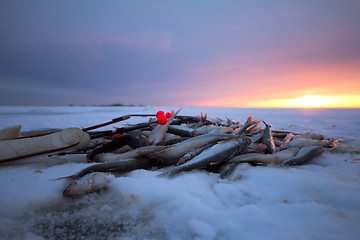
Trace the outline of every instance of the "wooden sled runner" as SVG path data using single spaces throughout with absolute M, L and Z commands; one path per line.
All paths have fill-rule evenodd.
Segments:
M 4 139 L 6 140 L 0 140 L 0 164 L 4 162 L 12 161 L 24 158 L 38 156 L 73 150 L 81 148 L 87 146 L 90 141 L 90 135 L 79 128 L 68 128 L 54 132 L 46 133 L 41 135 L 35 136 L 28 136 L 24 137 L 19 134 L 16 135 L 14 132 L 20 133 L 19 127 L 13 129 L 8 133 L 10 131 L 6 131 L 2 138 L 0 135 L 0 139 Z

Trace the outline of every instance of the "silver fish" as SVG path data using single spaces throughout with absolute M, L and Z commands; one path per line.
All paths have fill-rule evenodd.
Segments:
M 215 144 L 216 143 L 210 143 L 203 146 L 196 148 L 182 156 L 177 163 L 176 166 L 183 164 L 188 161 L 194 157 L 199 154 L 206 149 L 211 147 L 211 146 Z
M 301 147 L 318 146 L 323 147 L 334 146 L 332 147 L 336 146 L 336 142 L 339 140 L 317 140 L 301 138 L 297 138 L 293 140 L 292 140 L 284 145 L 283 148 L 297 147 Z
M 253 167 L 248 163 L 226 163 L 220 170 L 220 177 L 227 180 L 232 181 L 241 180 L 243 177 L 242 173 L 246 170 L 247 170 Z
M 148 154 L 162 150 L 166 148 L 166 146 L 146 146 L 144 147 L 136 148 L 136 149 L 126 152 L 120 154 L 114 153 L 105 153 L 96 155 L 93 159 L 93 161 L 98 162 L 115 162 L 127 159 L 140 157 L 145 156 Z
M 310 147 L 305 147 L 300 150 L 296 156 L 292 158 L 287 160 L 280 164 L 281 166 L 285 166 L 302 164 L 313 159 L 318 156 L 322 154 L 324 150 L 324 148 L 320 146 L 314 146 Z
M 140 169 L 148 169 L 154 166 L 154 160 L 149 159 L 145 158 L 134 158 L 132 159 L 127 159 L 116 162 L 103 163 L 95 164 L 85 168 L 82 170 L 72 175 L 66 177 L 62 177 L 54 180 L 63 179 L 74 179 L 72 180 L 78 179 L 90 173 L 97 172 L 105 172 L 124 173 L 129 172 L 133 170 Z
M 213 142 L 220 141 L 218 140 L 232 139 L 236 138 L 236 136 L 231 134 L 207 134 L 199 136 L 188 139 L 176 144 L 170 146 L 162 150 L 148 155 L 148 157 L 155 159 L 160 160 L 168 164 L 174 164 L 178 162 L 179 158 L 186 154 L 194 149 L 201 147 L 210 143 Z
M 172 116 L 168 119 L 168 122 L 164 125 L 159 125 L 159 124 L 153 129 L 148 138 L 148 141 L 149 145 L 155 145 L 159 142 L 161 142 L 164 138 L 169 126 L 176 116 L 181 110 L 180 108 L 177 112 L 174 112 L 174 110 L 171 110 L 171 112 Z
M 333 147 L 333 148 L 329 150 L 332 153 L 352 153 L 359 154 L 360 152 L 360 139 L 339 139 Z
M 276 149 L 276 147 L 274 143 L 273 136 L 271 129 L 271 125 L 267 124 L 264 120 L 263 122 L 266 126 L 265 128 L 263 138 L 263 143 L 266 145 L 268 153 L 274 153 Z
M 332 153 L 343 153 L 341 154 L 347 153 L 356 154 L 360 154 L 360 148 L 358 148 L 351 146 L 346 145 L 343 145 L 330 149 L 331 154 Z
M 307 139 L 320 140 L 324 140 L 325 137 L 324 136 L 320 134 L 315 132 L 311 132 L 309 129 L 308 131 L 304 131 L 304 133 L 302 134 L 296 135 L 292 138 L 303 138 Z
M 218 133 L 229 134 L 233 133 L 233 129 L 230 127 L 217 127 L 209 131 L 210 135 L 212 133 Z
M 194 128 L 193 135 L 193 136 L 197 136 L 202 135 L 208 133 L 212 130 L 216 128 L 218 126 L 214 125 L 204 125 L 200 127 L 199 127 L 195 129 Z
M 194 132 L 195 130 L 184 125 L 170 125 L 167 132 L 170 133 L 183 137 L 190 137 L 194 136 Z
M 279 164 L 293 157 L 299 152 L 300 148 L 290 148 L 272 154 L 252 153 L 244 154 L 236 156 L 228 161 L 230 163 L 253 162 L 259 162 L 267 164 Z
M 90 193 L 98 192 L 106 188 L 110 182 L 114 179 L 114 176 L 105 173 L 99 172 L 93 172 L 95 173 L 90 173 L 82 177 L 81 178 L 71 182 L 65 189 L 63 192 L 63 196 L 67 197 L 74 198 L 80 197 Z
M 230 157 L 244 152 L 247 148 L 251 141 L 249 138 L 235 138 L 237 139 L 225 140 L 220 142 L 205 150 L 191 160 L 160 175 L 163 176 L 167 176 L 171 177 L 183 171 L 190 171 L 190 170 L 203 168 L 210 165 L 210 164 L 215 163 L 221 162 L 226 159 Z

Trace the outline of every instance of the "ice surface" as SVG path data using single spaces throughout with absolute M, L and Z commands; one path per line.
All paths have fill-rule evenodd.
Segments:
M 61 195 L 67 181 L 53 179 L 70 175 L 88 166 L 83 155 L 43 157 L 20 161 L 11 165 L 0 167 L 0 239 L 358 239 L 360 232 L 360 154 L 337 154 L 326 152 L 306 165 L 286 168 L 272 166 L 252 167 L 243 171 L 241 180 L 233 181 L 219 178 L 218 174 L 201 171 L 191 171 L 170 179 L 157 177 L 160 171 L 137 170 L 115 178 L 103 194 L 91 194 L 80 199 L 66 199 Z M 360 139 L 360 109 L 249 109 L 184 107 L 180 115 L 198 115 L 201 111 L 212 117 L 227 117 L 244 122 L 252 110 L 256 119 L 263 119 L 277 130 L 288 130 L 298 132 L 311 130 L 333 138 Z M 18 124 L 23 125 L 24 131 L 47 128 L 88 127 L 130 113 L 155 113 L 159 110 L 168 111 L 175 107 L 0 107 L 0 128 Z M 125 123 L 143 122 L 144 118 L 136 117 L 114 126 L 121 126 Z M 102 129 L 112 129 L 112 125 Z

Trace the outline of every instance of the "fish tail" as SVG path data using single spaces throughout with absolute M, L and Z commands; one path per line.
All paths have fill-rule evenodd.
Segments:
M 253 112 L 251 112 L 245 123 L 246 124 L 251 124 L 251 123 L 253 120 Z

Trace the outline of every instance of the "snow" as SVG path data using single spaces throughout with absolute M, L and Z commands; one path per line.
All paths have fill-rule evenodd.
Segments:
M 257 239 L 358 239 L 360 218 L 360 154 L 337 154 L 326 152 L 306 165 L 286 168 L 274 166 L 258 166 L 243 169 L 241 180 L 232 181 L 219 178 L 218 174 L 198 170 L 184 173 L 170 179 L 157 176 L 162 170 L 153 171 L 137 170 L 114 178 L 106 191 L 101 194 L 91 194 L 79 199 L 68 199 L 61 196 L 67 181 L 54 179 L 72 174 L 90 165 L 86 161 L 84 155 L 75 155 L 44 157 L 23 160 L 0 168 L 0 239 Z M 244 122 L 249 114 L 253 110 L 255 119 L 263 119 L 277 130 L 288 130 L 298 132 L 309 130 L 320 133 L 328 137 L 360 140 L 360 109 L 252 109 L 183 107 L 181 115 L 197 115 L 201 112 L 206 113 L 211 117 L 230 118 Z M 18 124 L 22 125 L 24 131 L 49 128 L 86 127 L 110 120 L 129 113 L 148 113 L 155 114 L 158 110 L 169 111 L 179 107 L 160 107 L 145 106 L 141 107 L 0 107 L 0 128 Z M 144 118 L 138 117 L 125 121 L 125 123 L 144 122 Z M 113 125 L 102 129 L 111 129 Z

